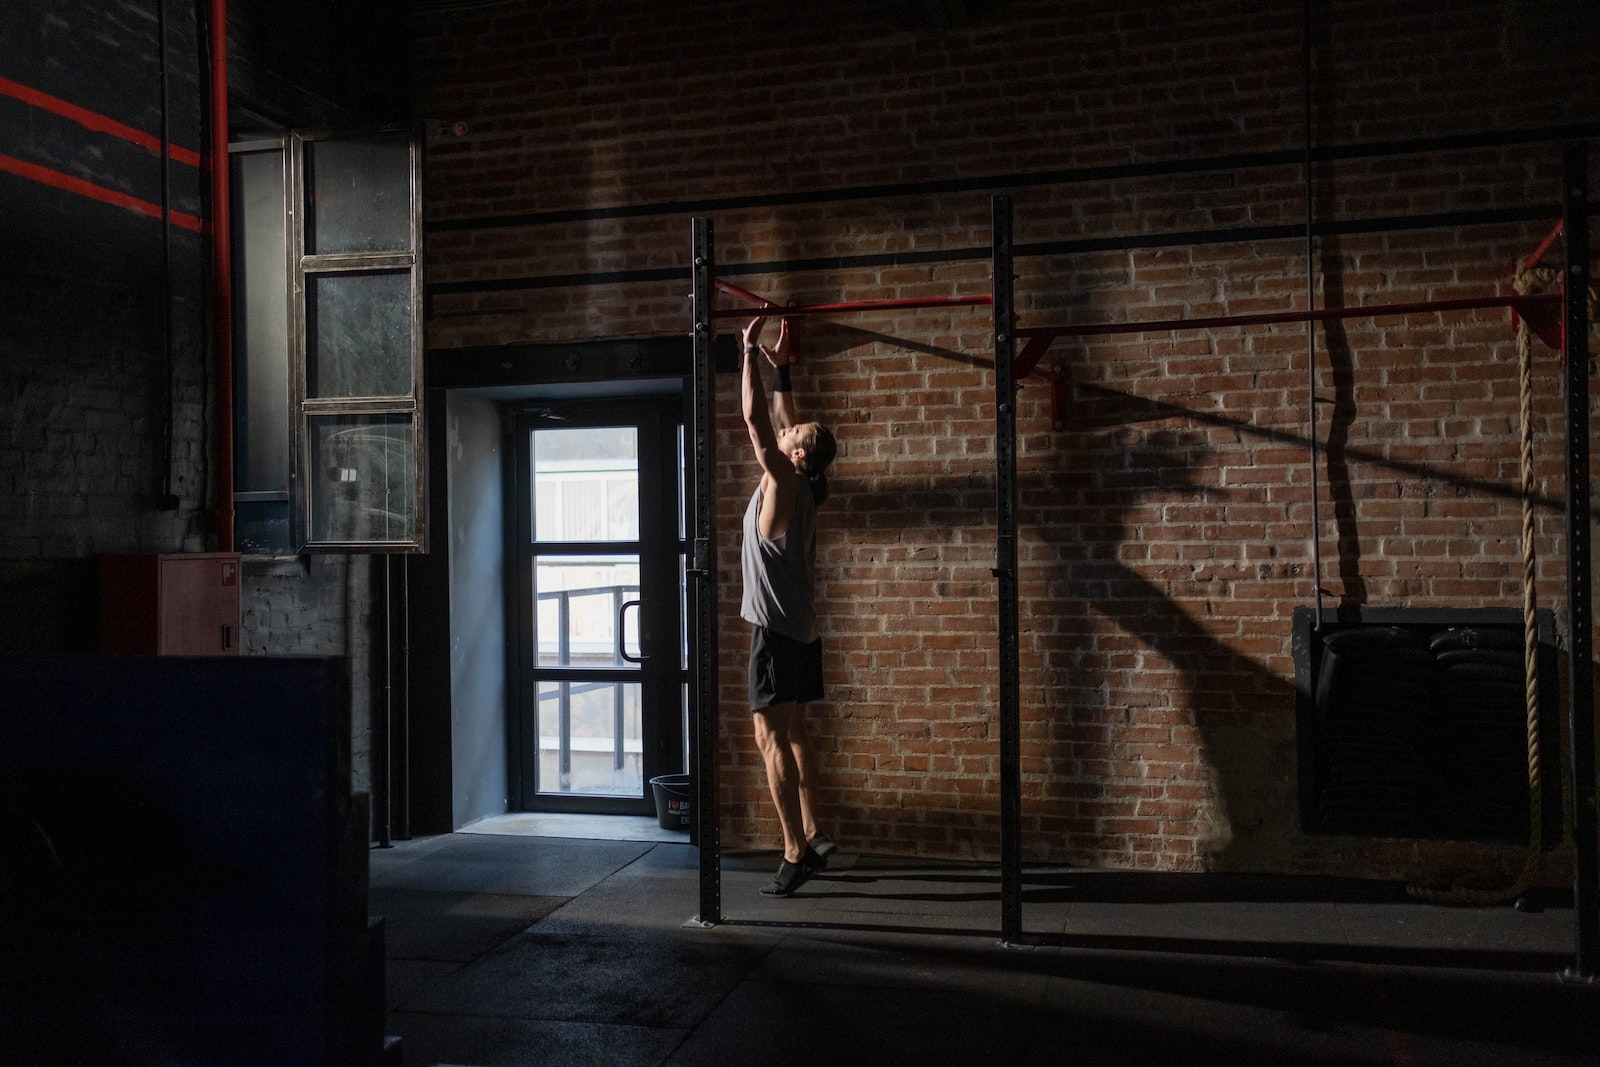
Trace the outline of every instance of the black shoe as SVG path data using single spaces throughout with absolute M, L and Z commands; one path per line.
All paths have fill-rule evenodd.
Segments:
M 827 835 L 820 833 L 810 839 L 808 843 L 808 852 L 816 857 L 815 867 L 818 871 L 826 868 L 830 854 L 837 849 L 837 845 Z
M 785 897 L 790 895 L 811 876 L 812 870 L 803 859 L 800 863 L 792 863 L 786 860 L 782 861 L 773 882 L 768 886 L 763 887 L 759 890 L 763 895 Z

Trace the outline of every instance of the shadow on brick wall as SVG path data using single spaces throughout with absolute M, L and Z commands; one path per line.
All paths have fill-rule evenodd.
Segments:
M 1050 470 L 1024 484 L 1020 519 L 1058 547 L 1058 558 L 1043 565 L 1042 594 L 1025 603 L 1024 614 L 1053 626 L 1030 641 L 1041 653 L 1044 724 L 1038 743 L 1050 772 L 1038 785 L 1042 827 L 1066 833 L 1071 859 L 1119 856 L 1130 866 L 1148 866 L 1158 853 L 1174 865 L 1246 870 L 1283 860 L 1295 827 L 1295 738 L 1293 684 L 1220 635 L 1251 642 L 1280 637 L 1287 652 L 1291 628 L 1261 633 L 1259 622 L 1240 614 L 1237 627 L 1228 620 L 1233 582 L 1258 579 L 1259 566 L 1227 548 L 1212 559 L 1199 529 L 1170 541 L 1175 523 L 1152 523 L 1164 551 L 1132 553 L 1136 563 L 1124 562 L 1122 545 L 1145 540 L 1140 511 L 1163 502 L 1219 498 L 1195 524 L 1220 525 L 1227 496 L 1197 481 L 1215 470 L 1204 433 L 1191 427 L 1138 429 L 1130 425 L 1152 415 L 1143 405 L 1102 394 L 1087 410 L 1074 409 L 1073 420 L 1102 428 L 1062 436 Z M 1271 567 L 1292 572 L 1292 553 Z M 1258 532 L 1240 529 L 1241 542 Z

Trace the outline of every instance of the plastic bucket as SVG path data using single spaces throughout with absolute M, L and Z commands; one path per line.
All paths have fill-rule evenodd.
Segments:
M 650 780 L 660 826 L 665 830 L 690 830 L 692 789 L 691 776 L 687 774 L 673 774 L 655 777 Z

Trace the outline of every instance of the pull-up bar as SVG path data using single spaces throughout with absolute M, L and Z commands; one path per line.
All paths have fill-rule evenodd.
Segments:
M 1014 359 L 1015 374 L 1020 378 L 1032 374 L 1055 338 L 1222 328 L 1226 327 L 1309 322 L 1507 307 L 1529 322 L 1531 328 L 1554 347 L 1559 348 L 1561 295 L 1543 294 L 1493 296 L 1282 312 L 1070 326 L 1018 327 L 1013 334 L 1027 342 Z M 1050 383 L 1052 398 L 1052 423 L 1057 430 L 1065 428 L 1065 381 L 1059 374 L 1040 372 Z
M 1021 327 L 1014 331 L 1018 337 L 1053 339 L 1068 336 L 1087 336 L 1200 329 L 1283 323 L 1293 323 L 1367 317 L 1399 316 L 1422 313 L 1509 307 L 1525 317 L 1539 308 L 1559 306 L 1560 294 L 1538 294 L 1478 297 L 1365 306 L 1324 308 L 1297 311 L 1116 323 L 1105 323 L 1076 326 Z
M 1290 312 L 1102 325 L 1016 328 L 1011 203 L 1004 193 L 993 197 L 992 295 L 783 306 L 716 279 L 712 219 L 693 220 L 693 291 L 695 511 L 696 647 L 693 688 L 696 700 L 696 822 L 690 837 L 700 850 L 699 923 L 710 926 L 722 921 L 720 824 L 718 819 L 719 687 L 716 491 L 716 427 L 711 320 L 764 314 L 777 316 L 933 307 L 988 306 L 993 307 L 995 395 L 997 637 L 999 650 L 1000 886 L 1002 940 L 1014 944 L 1022 939 L 1020 657 L 1017 547 L 1016 380 L 1031 373 L 1056 337 L 1164 331 L 1415 314 L 1507 307 L 1531 321 L 1549 323 L 1549 309 L 1560 302 L 1557 324 L 1563 337 L 1587 338 L 1589 317 L 1582 283 L 1589 248 L 1587 146 L 1576 143 L 1566 146 L 1562 232 L 1568 237 L 1564 294 L 1501 296 Z M 1600 955 L 1600 912 L 1593 899 L 1600 882 L 1595 785 L 1594 683 L 1589 552 L 1588 360 L 1566 361 L 1569 662 L 1569 736 L 1572 768 L 1576 960 L 1567 977 L 1595 982 L 1594 956 Z M 1058 369 L 1046 369 L 1060 429 L 1066 378 Z M 755 304 L 758 310 L 712 308 L 716 290 Z M 1539 251 L 1542 256 L 1558 237 L 1554 231 Z
M 1531 268 L 1538 264 L 1560 236 L 1564 233 L 1564 223 L 1558 222 L 1526 262 L 1525 266 Z
M 934 297 L 842 302 L 806 305 L 781 305 L 718 279 L 714 284 L 718 290 L 759 305 L 760 309 L 785 317 L 808 314 L 834 314 L 884 310 L 899 310 L 940 307 L 991 306 L 994 298 L 989 294 L 948 297 Z M 724 308 L 710 310 L 711 319 L 751 317 L 748 309 Z

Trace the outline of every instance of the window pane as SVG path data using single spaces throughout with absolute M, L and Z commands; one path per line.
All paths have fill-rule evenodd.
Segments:
M 411 216 L 409 143 L 406 137 L 393 134 L 305 143 L 307 203 L 306 252 L 313 254 L 400 251 L 410 251 Z
M 688 538 L 688 525 L 689 477 L 686 427 L 681 424 L 677 428 L 678 513 L 677 517 L 678 537 L 682 540 Z
M 679 668 L 686 671 L 690 668 L 690 643 L 692 618 L 690 613 L 691 599 L 688 570 L 689 565 L 687 556 L 680 552 L 678 561 L 679 567 L 678 581 L 679 585 L 680 659 Z
M 691 688 L 686 682 L 681 688 L 680 713 L 681 717 L 683 742 L 681 752 L 680 773 L 692 773 L 690 743 L 692 724 L 690 713 L 692 704 Z
M 639 656 L 638 609 L 627 610 L 622 645 L 619 649 L 617 624 L 625 602 L 639 599 L 639 557 L 581 557 L 545 556 L 535 558 L 535 633 L 538 666 L 617 668 L 634 669 L 638 664 L 628 662 L 620 653 Z
M 412 390 L 412 337 L 411 278 L 407 271 L 342 274 L 308 274 L 306 278 L 307 353 L 307 396 L 324 398 L 391 396 L 408 395 Z
M 261 500 L 247 499 L 235 501 L 235 549 L 246 554 L 281 555 L 293 554 L 299 546 L 292 536 L 290 525 L 290 506 L 287 493 L 282 493 L 282 499 Z
M 640 687 L 637 683 L 557 681 L 539 683 L 537 718 L 539 792 L 639 797 L 643 792 Z
M 530 444 L 534 486 L 534 537 L 540 541 L 633 541 L 638 539 L 638 444 L 636 427 L 600 427 L 533 430 Z
M 235 317 L 236 458 L 235 489 L 240 493 L 282 492 L 285 510 L 289 483 L 289 289 L 284 159 L 282 149 L 231 155 L 236 252 L 234 268 L 237 306 Z
M 308 490 L 312 541 L 371 542 L 406 541 L 412 539 L 415 514 L 414 426 L 409 415 L 312 416 L 309 420 L 310 461 Z

